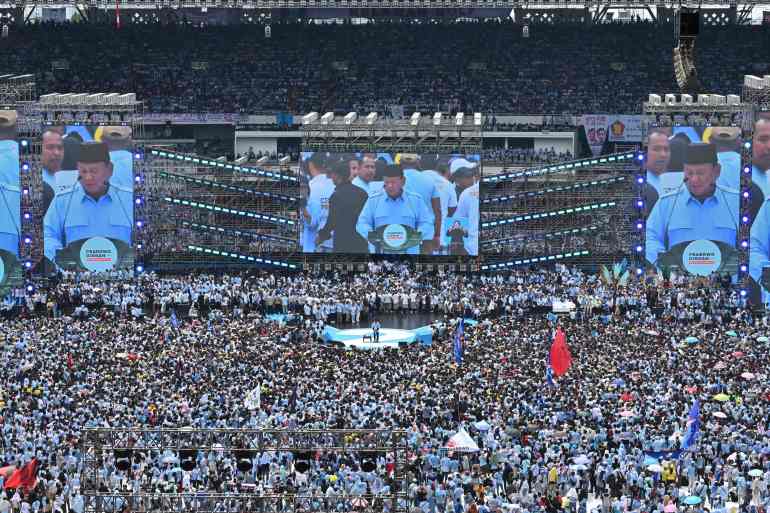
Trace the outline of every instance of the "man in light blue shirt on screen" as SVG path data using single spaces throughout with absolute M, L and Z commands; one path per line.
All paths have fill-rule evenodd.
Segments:
M 688 145 L 685 156 L 684 173 L 685 178 L 679 191 L 665 195 L 658 200 L 647 221 L 646 232 L 646 260 L 652 264 L 656 263 L 660 254 L 666 252 L 679 243 L 702 239 L 723 242 L 735 247 L 738 227 L 739 205 L 739 194 L 737 190 L 726 189 L 717 184 L 720 170 L 714 145 L 701 143 Z
M 359 164 L 357 174 L 351 183 L 360 188 L 370 196 L 374 194 L 382 191 L 383 185 L 383 181 L 376 181 L 377 158 L 375 154 L 364 154 Z
M 20 224 L 20 203 L 21 193 L 20 186 L 19 143 L 15 140 L 17 115 L 15 110 L 0 111 L 0 250 L 6 251 L 14 255 L 18 258 L 19 252 Z
M 384 173 L 384 183 L 383 192 L 370 196 L 360 213 L 356 227 L 356 231 L 365 239 L 369 240 L 369 233 L 389 224 L 400 224 L 408 226 L 420 232 L 423 242 L 433 240 L 434 234 L 433 219 L 424 202 L 420 196 L 405 189 L 405 180 L 402 169 L 398 166 L 388 166 Z M 406 252 L 410 254 L 419 254 L 420 246 L 409 248 Z M 370 252 L 374 252 L 372 247 L 370 244 Z
M 750 247 L 749 270 L 750 275 L 757 283 L 761 283 L 762 272 L 764 268 L 770 266 L 770 198 L 765 200 L 756 217 L 753 222 L 750 233 Z M 763 290 L 763 298 L 766 298 L 767 294 L 766 290 Z
M 661 175 L 667 172 L 671 157 L 670 148 L 670 142 L 667 134 L 662 129 L 654 128 L 649 131 L 647 150 L 645 157 L 646 181 L 656 191 L 659 196 L 666 192 L 661 190 Z
M 119 240 L 130 246 L 133 223 L 133 191 L 114 184 L 110 183 L 113 167 L 110 161 L 107 145 L 99 142 L 88 142 L 81 146 L 78 159 L 78 183 L 69 190 L 56 195 L 44 218 L 44 254 L 49 259 L 54 262 L 57 251 L 76 241 L 98 236 Z
M 759 119 L 755 125 L 752 143 L 752 181 L 757 185 L 764 195 L 764 199 L 770 198 L 770 185 L 767 174 L 770 169 L 770 120 L 766 119 Z
M 440 198 L 439 191 L 433 179 L 420 171 L 420 157 L 415 154 L 402 154 L 400 158 L 400 164 L 402 168 L 406 182 L 406 190 L 418 194 L 422 198 L 425 203 L 429 213 L 431 214 L 434 227 L 434 239 L 430 244 L 433 248 L 428 248 L 431 252 L 441 246 L 441 232 L 442 222 Z

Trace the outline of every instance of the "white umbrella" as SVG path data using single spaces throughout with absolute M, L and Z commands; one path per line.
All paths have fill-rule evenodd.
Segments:
M 485 431 L 490 430 L 491 426 L 487 421 L 483 420 L 480 421 L 474 424 L 474 426 L 477 430 L 481 431 Z
M 713 416 L 718 418 L 723 419 L 727 418 L 727 415 L 723 412 L 719 411 L 715 411 L 714 413 L 713 411 Z
M 762 470 L 757 468 L 750 470 L 748 473 L 749 476 L 754 477 L 761 477 L 763 474 Z
M 461 428 L 457 433 L 450 438 L 444 449 L 462 452 L 478 452 L 479 448 L 476 443 L 465 430 Z
M 585 455 L 580 455 L 572 459 L 575 465 L 586 465 L 590 462 L 589 458 Z
M 753 373 L 749 372 L 745 372 L 740 375 L 745 379 L 750 380 L 754 378 L 755 376 Z
M 647 471 L 648 470 L 655 473 L 659 473 L 663 471 L 663 469 L 661 465 L 657 464 L 652 464 L 647 467 Z

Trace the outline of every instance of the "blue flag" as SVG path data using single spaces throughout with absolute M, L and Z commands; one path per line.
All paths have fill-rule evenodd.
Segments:
M 682 449 L 685 450 L 689 449 L 694 443 L 699 433 L 700 424 L 699 411 L 700 404 L 698 399 L 696 399 L 693 404 L 689 413 L 687 423 L 687 428 L 682 445 Z
M 464 324 L 464 319 L 461 318 L 455 332 L 453 350 L 455 363 L 459 366 L 462 362 L 463 356 L 463 346 Z
M 170 318 L 170 322 L 174 329 L 178 329 L 179 325 L 179 321 L 176 315 L 176 314 L 175 310 L 172 310 Z
M 555 382 L 553 380 L 553 371 L 551 366 L 550 357 L 549 355 L 549 357 L 546 366 L 546 380 L 548 385 L 551 386 L 555 386 Z

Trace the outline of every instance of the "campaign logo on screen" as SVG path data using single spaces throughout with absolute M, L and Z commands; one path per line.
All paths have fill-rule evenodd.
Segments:
M 715 243 L 709 240 L 701 239 L 694 241 L 687 245 L 682 256 L 682 261 L 685 268 L 691 274 L 702 276 L 708 276 L 720 267 L 722 260 L 721 251 Z
M 111 270 L 116 266 L 118 258 L 118 253 L 117 248 L 113 242 L 106 238 L 102 237 L 92 237 L 83 243 L 80 252 L 80 261 L 84 268 L 90 271 L 97 272 Z
M 401 248 L 406 243 L 407 237 L 407 230 L 400 224 L 390 224 L 383 230 L 383 240 L 384 244 L 393 249 Z

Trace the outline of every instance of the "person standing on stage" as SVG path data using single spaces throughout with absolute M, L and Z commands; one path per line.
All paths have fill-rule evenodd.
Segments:
M 371 326 L 373 333 L 373 342 L 375 343 L 379 343 L 379 333 L 381 325 L 380 324 L 379 320 L 375 318 Z

